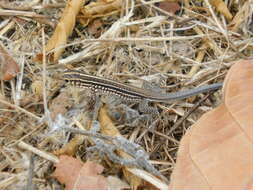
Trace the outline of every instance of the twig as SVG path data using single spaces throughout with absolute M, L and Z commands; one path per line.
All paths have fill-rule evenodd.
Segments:
M 18 143 L 18 146 L 23 149 L 27 150 L 35 154 L 48 160 L 53 162 L 54 163 L 58 163 L 59 161 L 59 159 L 55 156 L 51 154 L 40 150 L 22 141 Z
M 30 159 L 29 171 L 28 176 L 27 184 L 25 190 L 34 190 L 34 185 L 32 179 L 33 181 L 34 171 L 34 163 L 35 155 L 31 154 Z
M 96 150 L 100 151 L 100 153 L 106 154 L 111 160 L 117 163 L 122 163 L 120 164 L 125 165 L 130 166 L 128 165 L 139 167 L 145 169 L 153 174 L 163 178 L 163 176 L 146 160 L 148 160 L 148 156 L 144 150 L 142 150 L 141 146 L 138 145 L 124 138 L 119 136 L 115 137 L 108 136 L 88 131 L 81 130 L 67 127 L 63 127 L 61 128 L 67 131 L 79 134 L 82 134 L 93 138 L 93 143 L 94 141 L 96 145 L 93 147 L 89 149 L 92 150 Z M 120 157 L 115 154 L 115 150 L 119 150 L 117 149 L 121 150 L 131 156 L 133 158 L 125 159 Z M 109 141 L 109 145 L 107 142 L 104 141 Z
M 87 39 L 76 42 L 70 43 L 66 45 L 60 46 L 46 53 L 48 53 L 48 54 L 59 48 L 64 48 L 75 45 L 88 43 L 103 42 L 135 42 L 150 42 L 175 41 L 192 40 L 192 39 L 208 37 L 215 37 L 219 35 L 213 34 L 201 34 L 199 35 L 185 36 L 181 36 L 155 37 L 150 36 L 144 37 L 131 37 L 127 38 L 125 37 L 107 38 L 91 39 Z
M 163 182 L 154 176 L 153 176 L 149 173 L 145 171 L 135 168 L 127 168 L 128 171 L 141 178 L 144 179 L 152 184 L 161 190 L 169 190 L 169 189 L 168 185 Z
M 46 85 L 46 55 L 45 40 L 45 35 L 44 28 L 42 28 L 42 44 L 43 48 L 42 52 L 43 70 L 42 76 L 43 82 L 43 103 L 45 112 L 48 112 L 47 100 Z
M 54 8 L 63 8 L 65 4 L 63 3 L 47 4 L 38 5 L 32 4 L 34 5 L 20 6 L 14 6 L 10 4 L 5 4 L 7 3 L 0 2 L 0 7 L 5 8 L 3 9 L 17 10 L 22 11 L 26 11 L 34 9 L 39 9 Z
M 211 94 L 209 94 L 205 96 L 191 108 L 188 112 L 175 123 L 171 128 L 166 135 L 168 136 L 177 128 L 181 125 L 183 121 L 184 121 L 188 118 L 191 113 L 192 113 L 199 107 L 201 103 L 207 99 L 210 95 Z
M 219 35 L 215 34 L 207 34 L 209 35 L 204 34 L 204 35 L 183 36 L 161 37 L 154 37 L 126 38 L 121 38 L 117 37 L 113 38 L 109 38 L 91 39 L 87 39 L 79 42 L 75 42 L 75 44 L 85 43 L 90 42 L 98 43 L 99 42 L 123 42 L 128 43 L 133 42 L 131 43 L 142 42 L 151 42 L 155 41 L 156 42 L 163 41 L 178 40 L 176 41 L 183 40 L 188 40 L 197 38 L 201 38 L 209 36 L 210 37 L 214 37 Z M 66 64 L 82 60 L 83 59 L 88 57 L 93 56 L 106 50 L 106 48 L 99 47 L 102 46 L 97 44 L 92 44 L 92 45 L 82 51 L 65 58 L 60 60 L 59 61 L 60 64 Z M 55 50 L 63 47 L 59 47 L 54 49 L 47 53 L 50 53 Z M 66 45 L 65 47 L 69 46 L 70 45 Z
M 205 0 L 206 5 L 207 3 L 208 8 L 211 13 L 212 16 L 215 21 L 215 22 L 220 30 L 221 32 L 228 41 L 228 35 L 226 31 L 227 30 L 224 30 L 219 21 L 218 20 L 218 19 L 215 14 L 208 0 Z
M 17 109 L 17 110 L 22 112 L 28 115 L 33 118 L 34 118 L 39 121 L 41 121 L 42 118 L 41 118 L 30 112 L 29 112 L 26 110 L 16 105 L 10 103 L 4 100 L 0 99 L 0 103 L 1 103 L 12 108 Z
M 34 12 L 22 11 L 6 10 L 0 10 L 0 16 L 22 16 L 34 18 L 34 17 L 39 18 L 49 18 L 49 16 L 41 15 L 37 14 Z

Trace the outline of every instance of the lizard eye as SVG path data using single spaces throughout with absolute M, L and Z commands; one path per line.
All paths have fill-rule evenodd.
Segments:
M 69 79 L 68 78 L 64 78 L 64 81 L 68 83 L 69 81 Z
M 67 84 L 71 84 L 71 80 L 68 78 L 64 78 L 64 80 L 66 83 Z

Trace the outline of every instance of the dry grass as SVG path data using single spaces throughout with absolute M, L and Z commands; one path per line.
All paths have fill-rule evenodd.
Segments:
M 79 19 L 84 15 L 79 15 L 77 22 L 58 63 L 51 63 L 44 57 L 42 64 L 33 60 L 37 54 L 45 51 L 45 44 L 52 35 L 55 25 L 65 4 L 64 0 L 59 0 L 54 4 L 50 1 L 31 1 L 21 1 L 0 3 L 0 35 L 0 39 L 21 68 L 17 79 L 10 81 L 1 81 L 0 92 L 0 189 L 19 189 L 27 186 L 27 178 L 29 170 L 29 159 L 31 150 L 21 146 L 24 142 L 47 154 L 56 150 L 68 142 L 74 135 L 58 129 L 62 122 L 73 117 L 86 127 L 87 123 L 86 115 L 89 111 L 73 107 L 82 103 L 85 99 L 74 89 L 70 89 L 62 86 L 62 82 L 54 77 L 55 73 L 61 73 L 66 67 L 84 70 L 89 73 L 137 85 L 144 79 L 150 81 L 159 81 L 163 80 L 162 87 L 169 92 L 200 86 L 204 84 L 223 81 L 227 71 L 234 62 L 243 59 L 252 59 L 252 7 L 252 1 L 229 1 L 227 6 L 235 20 L 229 21 L 212 7 L 208 0 L 202 1 L 188 1 L 182 2 L 180 12 L 175 15 L 165 11 L 156 6 L 157 1 L 135 1 L 124 2 L 125 6 L 106 14 L 106 12 L 89 20 L 89 25 L 80 24 Z M 201 115 L 215 107 L 221 100 L 221 91 L 206 96 L 202 94 L 188 99 L 170 104 L 155 104 L 159 109 L 160 117 L 152 121 L 153 126 L 144 122 L 136 122 L 136 117 L 140 117 L 138 112 L 132 117 L 128 117 L 133 109 L 137 110 L 134 104 L 128 104 L 127 109 L 118 106 L 108 109 L 111 117 L 121 116 L 113 122 L 123 136 L 142 146 L 150 156 L 151 163 L 165 176 L 169 179 L 176 161 L 176 154 L 181 138 L 189 127 L 196 122 Z M 54 189 L 60 185 L 49 177 L 53 170 L 52 163 L 39 153 L 34 162 L 34 183 L 38 189 Z M 83 160 L 90 159 L 103 163 L 106 175 L 120 175 L 119 166 L 93 152 L 87 152 L 86 148 L 93 145 L 85 139 L 73 154 Z M 64 119 L 57 119 L 57 114 L 62 114 Z M 12 3 L 18 4 L 14 10 Z M 58 132 L 52 132 L 57 128 Z

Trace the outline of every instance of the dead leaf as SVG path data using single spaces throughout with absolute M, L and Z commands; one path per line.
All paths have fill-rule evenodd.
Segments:
M 0 74 L 2 75 L 1 79 L 4 80 L 10 80 L 14 78 L 18 73 L 20 71 L 19 68 L 18 64 L 16 62 L 12 57 L 7 51 L 3 45 L 1 43 L 0 45 L 0 58 L 1 72 Z
M 73 156 L 75 154 L 78 147 L 83 141 L 85 137 L 82 135 L 77 135 L 73 138 L 66 144 L 61 148 L 57 150 L 56 150 L 52 153 L 56 155 L 59 156 L 57 155 L 62 155 L 64 154 L 69 156 Z
M 210 4 L 215 7 L 218 12 L 222 14 L 226 17 L 226 19 L 230 21 L 232 18 L 233 17 L 228 8 L 223 0 L 210 0 Z
M 80 11 L 81 14 L 80 15 L 79 21 L 85 26 L 87 26 L 93 19 L 105 16 L 111 14 L 113 11 L 120 10 L 121 6 L 125 3 L 121 0 L 112 0 L 108 1 L 102 0 L 97 0 L 99 1 L 89 3 L 89 4 L 83 7 Z
M 248 84 L 253 84 L 253 61 L 240 61 L 231 68 L 226 77 L 224 88 L 224 101 L 220 106 L 202 116 L 198 121 L 186 134 L 182 139 L 178 153 L 177 163 L 173 172 L 170 187 L 171 190 L 198 189 L 204 190 L 217 189 L 253 189 L 253 176 L 252 172 L 253 168 L 253 151 L 252 147 L 253 137 L 253 120 L 252 116 L 253 110 L 253 105 L 252 101 L 253 93 L 253 86 Z
M 163 10 L 170 13 L 174 14 L 182 8 L 180 6 L 177 2 L 163 1 L 159 3 L 158 7 Z
M 57 48 L 57 49 L 53 51 L 53 59 L 55 63 L 59 58 L 64 50 L 63 46 L 66 44 L 68 36 L 71 34 L 75 24 L 76 20 L 76 16 L 78 13 L 85 0 L 68 0 L 67 3 L 60 20 L 55 30 L 53 35 L 49 40 L 46 46 L 46 51 L 49 52 L 49 51 L 54 49 Z
M 66 186 L 65 190 L 97 190 L 106 190 L 107 184 L 106 178 L 98 174 L 102 174 L 103 168 L 101 165 L 88 161 L 84 164 L 80 161 L 72 157 L 66 156 L 60 156 L 60 161 L 56 165 L 56 169 L 53 175 L 55 177 L 62 183 L 64 183 Z

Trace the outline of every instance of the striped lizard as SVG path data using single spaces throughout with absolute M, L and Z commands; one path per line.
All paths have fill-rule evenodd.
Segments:
M 63 73 L 63 80 L 76 87 L 91 89 L 92 93 L 99 94 L 115 95 L 119 97 L 124 100 L 135 102 L 140 102 L 140 110 L 146 112 L 151 112 L 155 111 L 151 108 L 148 108 L 148 102 L 171 102 L 177 100 L 184 99 L 201 93 L 210 91 L 218 89 L 222 87 L 223 83 L 216 83 L 188 90 L 170 93 L 159 93 L 154 91 L 136 87 L 116 81 L 84 73 L 84 72 L 76 70 L 68 70 Z

